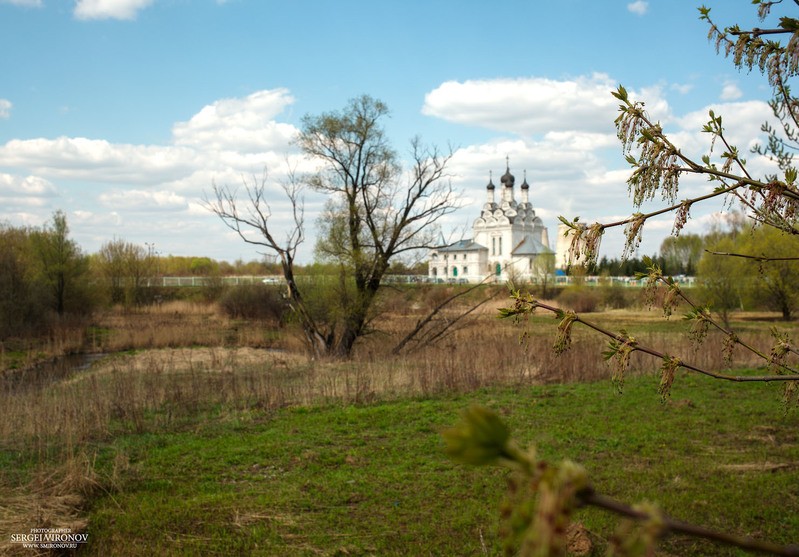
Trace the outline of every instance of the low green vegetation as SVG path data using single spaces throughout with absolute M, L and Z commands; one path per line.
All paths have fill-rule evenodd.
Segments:
M 312 360 L 278 287 L 260 284 L 232 287 L 210 280 L 198 290 L 146 286 L 149 275 L 166 273 L 166 259 L 119 242 L 116 249 L 144 266 L 140 273 L 128 265 L 122 275 L 137 281 L 96 281 L 100 268 L 115 269 L 77 251 L 62 266 L 74 284 L 103 284 L 96 292 L 47 290 L 59 277 L 43 274 L 36 260 L 4 258 L 7 268 L 35 281 L 0 280 L 5 302 L 1 304 L 0 365 L 4 378 L 0 407 L 0 531 L 16 532 L 34 525 L 90 532 L 87 555 L 220 554 L 289 555 L 501 555 L 501 511 L 507 477 L 501 470 L 468 468 L 445 458 L 440 432 L 473 403 L 498 410 L 522 444 L 535 445 L 543 459 L 571 459 L 587 467 L 597 490 L 627 502 L 653 501 L 677 518 L 718 530 L 787 544 L 799 539 L 799 499 L 795 409 L 783 412 L 778 385 L 721 383 L 696 377 L 677 377 L 670 402 L 662 404 L 657 394 L 659 361 L 635 353 L 623 396 L 609 380 L 610 371 L 598 358 L 606 343 L 588 330 L 576 333 L 571 350 L 557 358 L 551 353 L 556 327 L 551 315 L 536 313 L 521 327 L 494 318 L 506 287 L 492 284 L 470 292 L 467 285 L 402 284 L 379 291 L 377 333 L 362 337 L 347 361 Z M 717 370 L 725 367 L 720 333 L 712 332 L 700 350 L 685 335 L 687 324 L 677 316 L 660 320 L 660 300 L 644 300 L 641 289 L 600 280 L 598 284 L 533 287 L 537 294 L 606 328 L 625 331 L 646 344 Z M 769 328 L 790 333 L 791 310 L 751 296 L 738 296 L 723 317 L 764 354 L 772 348 Z M 467 294 L 438 317 L 448 323 L 484 298 L 493 300 L 431 344 L 419 343 L 399 356 L 390 356 L 390 348 L 424 316 L 460 290 Z M 75 352 L 114 353 L 104 365 L 77 376 L 29 373 L 36 362 Z M 21 247 L 38 238 L 43 262 L 50 242 L 66 241 L 67 225 L 58 214 L 43 231 L 0 228 L 0 236 Z M 596 510 L 583 510 L 576 516 L 595 555 L 603 554 L 617 520 Z M 675 536 L 664 541 L 664 552 L 673 555 L 738 555 L 737 551 Z M 317 268 L 297 279 L 321 284 L 307 308 L 323 316 L 332 284 L 327 269 Z M 742 283 L 733 272 L 711 272 L 698 282 L 690 297 L 712 302 L 710 275 Z M 738 351 L 733 365 L 743 368 L 763 363 Z M 216 272 L 200 260 L 191 271 Z M 740 310 L 770 308 L 779 313 L 750 313 Z
M 465 467 L 445 458 L 440 432 L 474 402 L 500 411 L 522 444 L 535 444 L 544 459 L 572 459 L 586 466 L 596 487 L 604 493 L 629 502 L 652 501 L 683 519 L 719 529 L 790 544 L 799 530 L 797 413 L 784 413 L 779 401 L 779 388 L 768 384 L 738 386 L 696 377 L 678 377 L 671 400 L 663 405 L 656 393 L 658 378 L 644 376 L 628 380 L 621 396 L 609 382 L 481 390 L 469 395 L 375 403 L 365 406 L 290 407 L 274 412 L 215 412 L 167 432 L 120 436 L 100 448 L 97 463 L 101 476 L 116 477 L 115 487 L 91 503 L 89 518 L 90 543 L 85 555 L 223 554 L 284 555 L 499 555 L 498 511 L 506 484 L 503 471 Z M 598 555 L 614 527 L 614 519 L 593 510 L 578 512 Z M 664 550 L 675 555 L 738 555 L 734 550 L 674 537 L 665 541 Z

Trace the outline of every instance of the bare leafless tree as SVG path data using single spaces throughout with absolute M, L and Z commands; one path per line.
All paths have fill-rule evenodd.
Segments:
M 396 154 L 389 144 L 380 122 L 388 113 L 388 108 L 380 101 L 365 95 L 352 100 L 343 111 L 304 117 L 297 143 L 306 154 L 321 163 L 319 170 L 308 179 L 312 189 L 332 196 L 318 226 L 322 232 L 316 251 L 323 259 L 337 262 L 345 280 L 353 284 L 352 292 L 341 297 L 338 312 L 341 317 L 328 350 L 339 357 L 349 355 L 356 340 L 366 332 L 373 312 L 375 298 L 393 257 L 412 251 L 432 247 L 437 234 L 437 222 L 457 208 L 457 199 L 447 173 L 447 167 L 452 155 L 423 145 L 418 138 L 412 139 L 408 170 L 404 172 Z
M 309 310 L 295 278 L 294 269 L 297 250 L 305 239 L 304 222 L 304 204 L 302 196 L 303 186 L 296 178 L 293 169 L 290 169 L 288 179 L 281 186 L 290 204 L 292 216 L 292 224 L 282 239 L 277 235 L 271 222 L 272 210 L 266 198 L 268 175 L 266 169 L 260 178 L 253 176 L 249 182 L 243 177 L 241 187 L 244 195 L 240 199 L 238 187 L 213 185 L 213 197 L 204 199 L 204 205 L 221 219 L 226 226 L 237 233 L 241 239 L 247 243 L 265 248 L 268 253 L 274 254 L 278 257 L 287 287 L 287 298 L 300 323 L 307 341 L 315 356 L 325 355 L 327 342 L 324 332 Z
M 305 154 L 321 164 L 316 172 L 298 181 L 292 172 L 284 189 L 293 211 L 293 225 L 283 242 L 276 238 L 270 224 L 272 213 L 265 197 L 266 175 L 250 184 L 243 180 L 244 197 L 238 200 L 238 188 L 213 186 L 214 197 L 205 204 L 246 242 L 263 247 L 279 256 L 288 288 L 288 296 L 315 356 L 349 356 L 357 339 L 365 334 L 374 315 L 375 299 L 393 257 L 433 246 L 439 220 L 457 208 L 457 196 L 450 183 L 447 166 L 453 155 L 423 145 L 418 138 L 412 139 L 408 170 L 403 170 L 398 156 L 388 142 L 380 121 L 389 114 L 384 103 L 365 95 L 350 101 L 344 110 L 304 117 L 296 143 Z M 301 195 L 304 185 L 329 197 L 319 222 L 320 236 L 315 250 L 320 259 L 337 262 L 342 288 L 323 319 L 309 309 L 306 297 L 295 280 L 294 267 L 297 248 L 304 239 L 304 215 Z

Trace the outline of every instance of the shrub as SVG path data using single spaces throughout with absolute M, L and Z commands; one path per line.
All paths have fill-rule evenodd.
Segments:
M 640 289 L 623 286 L 616 284 L 602 284 L 598 289 L 601 300 L 601 305 L 606 308 L 611 309 L 626 309 L 637 304 L 640 296 Z
M 15 228 L 0 224 L 0 340 L 11 337 L 32 335 L 42 330 L 49 324 L 51 314 L 48 304 L 48 290 L 43 282 L 37 279 L 35 271 L 35 262 L 31 256 L 29 236 L 31 232 L 27 229 Z
M 561 307 L 580 313 L 586 313 L 596 311 L 601 301 L 601 297 L 599 292 L 592 288 L 581 286 L 569 286 L 560 293 L 557 299 Z
M 205 278 L 203 285 L 200 289 L 201 296 L 203 300 L 210 303 L 220 300 L 222 296 L 226 293 L 224 282 L 220 276 L 214 275 Z M 259 285 L 251 285 L 254 286 L 261 286 Z
M 228 288 L 218 301 L 219 307 L 226 316 L 237 319 L 247 319 L 270 320 L 277 322 L 282 322 L 288 308 L 279 288 L 262 285 L 242 285 Z

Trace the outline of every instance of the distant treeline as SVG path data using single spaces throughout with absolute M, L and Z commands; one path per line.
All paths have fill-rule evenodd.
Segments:
M 58 210 L 43 227 L 18 227 L 0 224 L 0 343 L 8 338 L 47 334 L 53 324 L 90 316 L 96 308 L 117 305 L 131 307 L 163 300 L 165 292 L 152 287 L 160 276 L 205 277 L 203 292 L 191 294 L 216 302 L 228 286 L 220 277 L 243 276 L 282 276 L 280 264 L 266 259 L 250 261 L 218 261 L 205 257 L 161 255 L 153 244 L 138 245 L 121 239 L 113 239 L 103 244 L 97 253 L 87 254 L 71 239 L 65 214 Z M 705 235 L 684 234 L 666 239 L 651 260 L 668 276 L 696 276 L 702 300 L 723 315 L 732 310 L 756 307 L 778 310 L 786 320 L 791 319 L 799 305 L 799 263 L 793 256 L 799 252 L 798 239 L 767 228 L 753 228 L 745 222 L 737 222 L 726 229 L 712 231 Z M 635 257 L 624 260 L 602 257 L 594 267 L 569 270 L 571 274 L 631 277 L 648 270 L 643 258 Z M 338 263 L 314 263 L 294 268 L 298 277 L 338 276 Z M 407 263 L 392 260 L 388 275 L 427 275 L 426 261 Z M 734 253 L 740 257 L 720 257 L 719 253 Z

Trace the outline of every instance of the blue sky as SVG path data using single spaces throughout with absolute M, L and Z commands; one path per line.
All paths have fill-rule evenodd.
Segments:
M 615 101 L 609 93 L 620 83 L 644 101 L 687 152 L 699 158 L 709 147 L 699 131 L 711 107 L 721 114 L 742 151 L 756 141 L 761 123 L 769 117 L 767 85 L 759 75 L 740 73 L 710 45 L 694 0 L 429 1 L 113 0 L 0 0 L 0 211 L 0 221 L 15 225 L 41 226 L 58 208 L 66 212 L 73 237 L 89 253 L 115 237 L 137 243 L 155 243 L 159 253 L 249 260 L 259 256 L 202 207 L 201 200 L 213 183 L 234 185 L 268 167 L 275 226 L 287 228 L 289 215 L 277 184 L 285 174 L 287 159 L 301 170 L 313 167 L 289 144 L 302 116 L 344 107 L 348 99 L 365 93 L 387 102 L 392 114 L 385 126 L 398 152 L 405 153 L 412 136 L 456 151 L 450 167 L 464 206 L 444 223 L 447 235 L 457 235 L 478 216 L 490 170 L 496 177 L 504 172 L 506 156 L 518 182 L 526 169 L 534 206 L 554 237 L 558 214 L 594 222 L 630 214 L 625 180 L 629 172 L 614 133 Z M 757 25 L 755 10 L 747 0 L 706 1 L 719 24 Z M 645 230 L 641 253 L 654 253 L 671 228 L 671 220 L 662 219 Z M 313 249 L 313 222 L 324 200 L 308 192 L 305 202 L 310 235 L 301 252 L 307 262 Z M 695 232 L 710 223 L 721 206 L 693 211 Z M 611 233 L 603 244 L 603 253 L 613 258 L 621 253 L 621 239 Z M 711 188 L 701 180 L 686 180 L 683 197 Z M 766 169 L 765 163 L 749 156 L 755 171 Z

